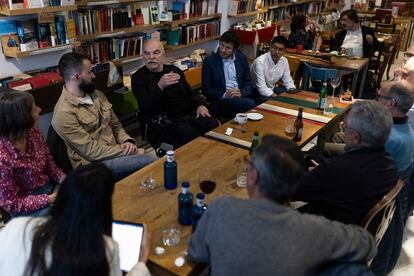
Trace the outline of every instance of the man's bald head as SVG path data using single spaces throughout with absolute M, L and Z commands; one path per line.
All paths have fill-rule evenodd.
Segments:
M 414 85 L 414 58 L 409 58 L 403 67 L 402 72 L 402 79 L 408 82 L 409 84 Z
M 148 69 L 153 72 L 160 72 L 163 70 L 164 54 L 165 53 L 164 48 L 162 44 L 159 40 L 149 40 L 144 43 L 143 50 L 143 55 L 144 61 Z

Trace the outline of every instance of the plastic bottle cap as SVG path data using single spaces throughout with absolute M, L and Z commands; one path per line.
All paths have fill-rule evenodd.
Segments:
M 156 255 L 161 255 L 165 253 L 165 249 L 163 247 L 159 246 L 158 246 L 154 248 L 154 251 Z
M 170 150 L 168 152 L 167 150 L 167 155 L 174 155 L 174 151 Z
M 177 267 L 182 267 L 184 265 L 185 261 L 185 260 L 184 258 L 180 256 L 181 257 L 177 257 L 175 260 L 175 262 L 174 262 Z
M 190 185 L 188 181 L 184 181 L 183 183 L 182 181 L 182 187 L 185 188 L 189 188 Z
M 205 197 L 204 193 L 198 193 L 197 195 L 197 199 L 204 199 Z

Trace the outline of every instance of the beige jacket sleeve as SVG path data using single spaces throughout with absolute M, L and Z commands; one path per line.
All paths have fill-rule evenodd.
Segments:
M 127 134 L 122 125 L 119 121 L 113 110 L 111 110 L 110 121 L 110 123 L 109 123 L 113 131 L 114 135 L 116 139 L 119 144 L 123 144 L 125 142 L 130 142 L 134 144 L 136 144 L 136 141 Z
M 67 145 L 78 154 L 87 160 L 92 161 L 110 157 L 122 155 L 123 151 L 120 145 L 104 145 L 93 139 L 89 133 L 83 129 L 79 123 L 76 115 L 71 111 L 62 110 L 54 113 L 52 124 L 55 130 L 64 140 Z M 122 132 L 118 128 L 118 133 Z M 129 136 L 125 132 L 125 136 Z M 113 119 L 111 115 L 111 122 Z M 114 115 L 116 120 L 116 116 Z

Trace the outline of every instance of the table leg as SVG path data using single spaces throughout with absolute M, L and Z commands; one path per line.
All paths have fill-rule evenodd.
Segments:
M 358 72 L 356 69 L 353 73 L 351 87 L 352 95 L 356 96 L 355 95 L 357 94 L 356 87 L 358 76 Z
M 366 64 L 362 70 L 363 70 L 362 72 L 362 76 L 360 82 L 360 86 L 358 96 L 359 99 L 360 97 L 361 99 L 362 95 L 364 88 L 364 82 L 365 84 L 368 68 L 368 64 Z M 353 74 L 356 74 L 356 79 L 358 76 L 358 72 L 357 72 Z

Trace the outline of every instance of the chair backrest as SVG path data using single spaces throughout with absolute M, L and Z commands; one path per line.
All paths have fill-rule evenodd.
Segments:
M 368 229 L 376 216 L 380 215 L 379 219 L 379 224 L 376 229 L 374 237 L 377 247 L 380 242 L 392 220 L 395 210 L 395 204 L 397 196 L 403 187 L 405 181 L 399 179 L 394 187 L 377 203 L 371 208 L 363 220 L 362 225 L 365 229 Z
M 52 155 L 53 159 L 55 162 L 63 172 L 67 173 L 73 170 L 70 160 L 67 153 L 67 147 L 63 139 L 57 134 L 52 125 L 51 124 L 48 130 L 47 140 L 46 142 Z
M 302 84 L 302 90 L 308 90 L 309 88 L 309 78 L 323 81 L 327 81 L 335 76 L 339 74 L 339 72 L 337 69 L 327 68 L 316 67 L 311 65 L 306 62 L 304 62 L 305 66 L 304 67 L 304 74 Z
M 288 56 L 286 56 L 287 60 L 288 60 L 289 66 L 291 73 L 291 75 L 294 81 L 295 81 L 295 85 L 297 85 L 296 80 L 296 75 L 300 65 L 301 61 L 299 58 Z
M 377 32 L 390 34 L 394 34 L 396 29 L 396 24 L 394 23 L 389 24 L 385 23 L 381 23 L 377 22 L 376 24 L 375 22 L 375 27 L 374 32 Z

